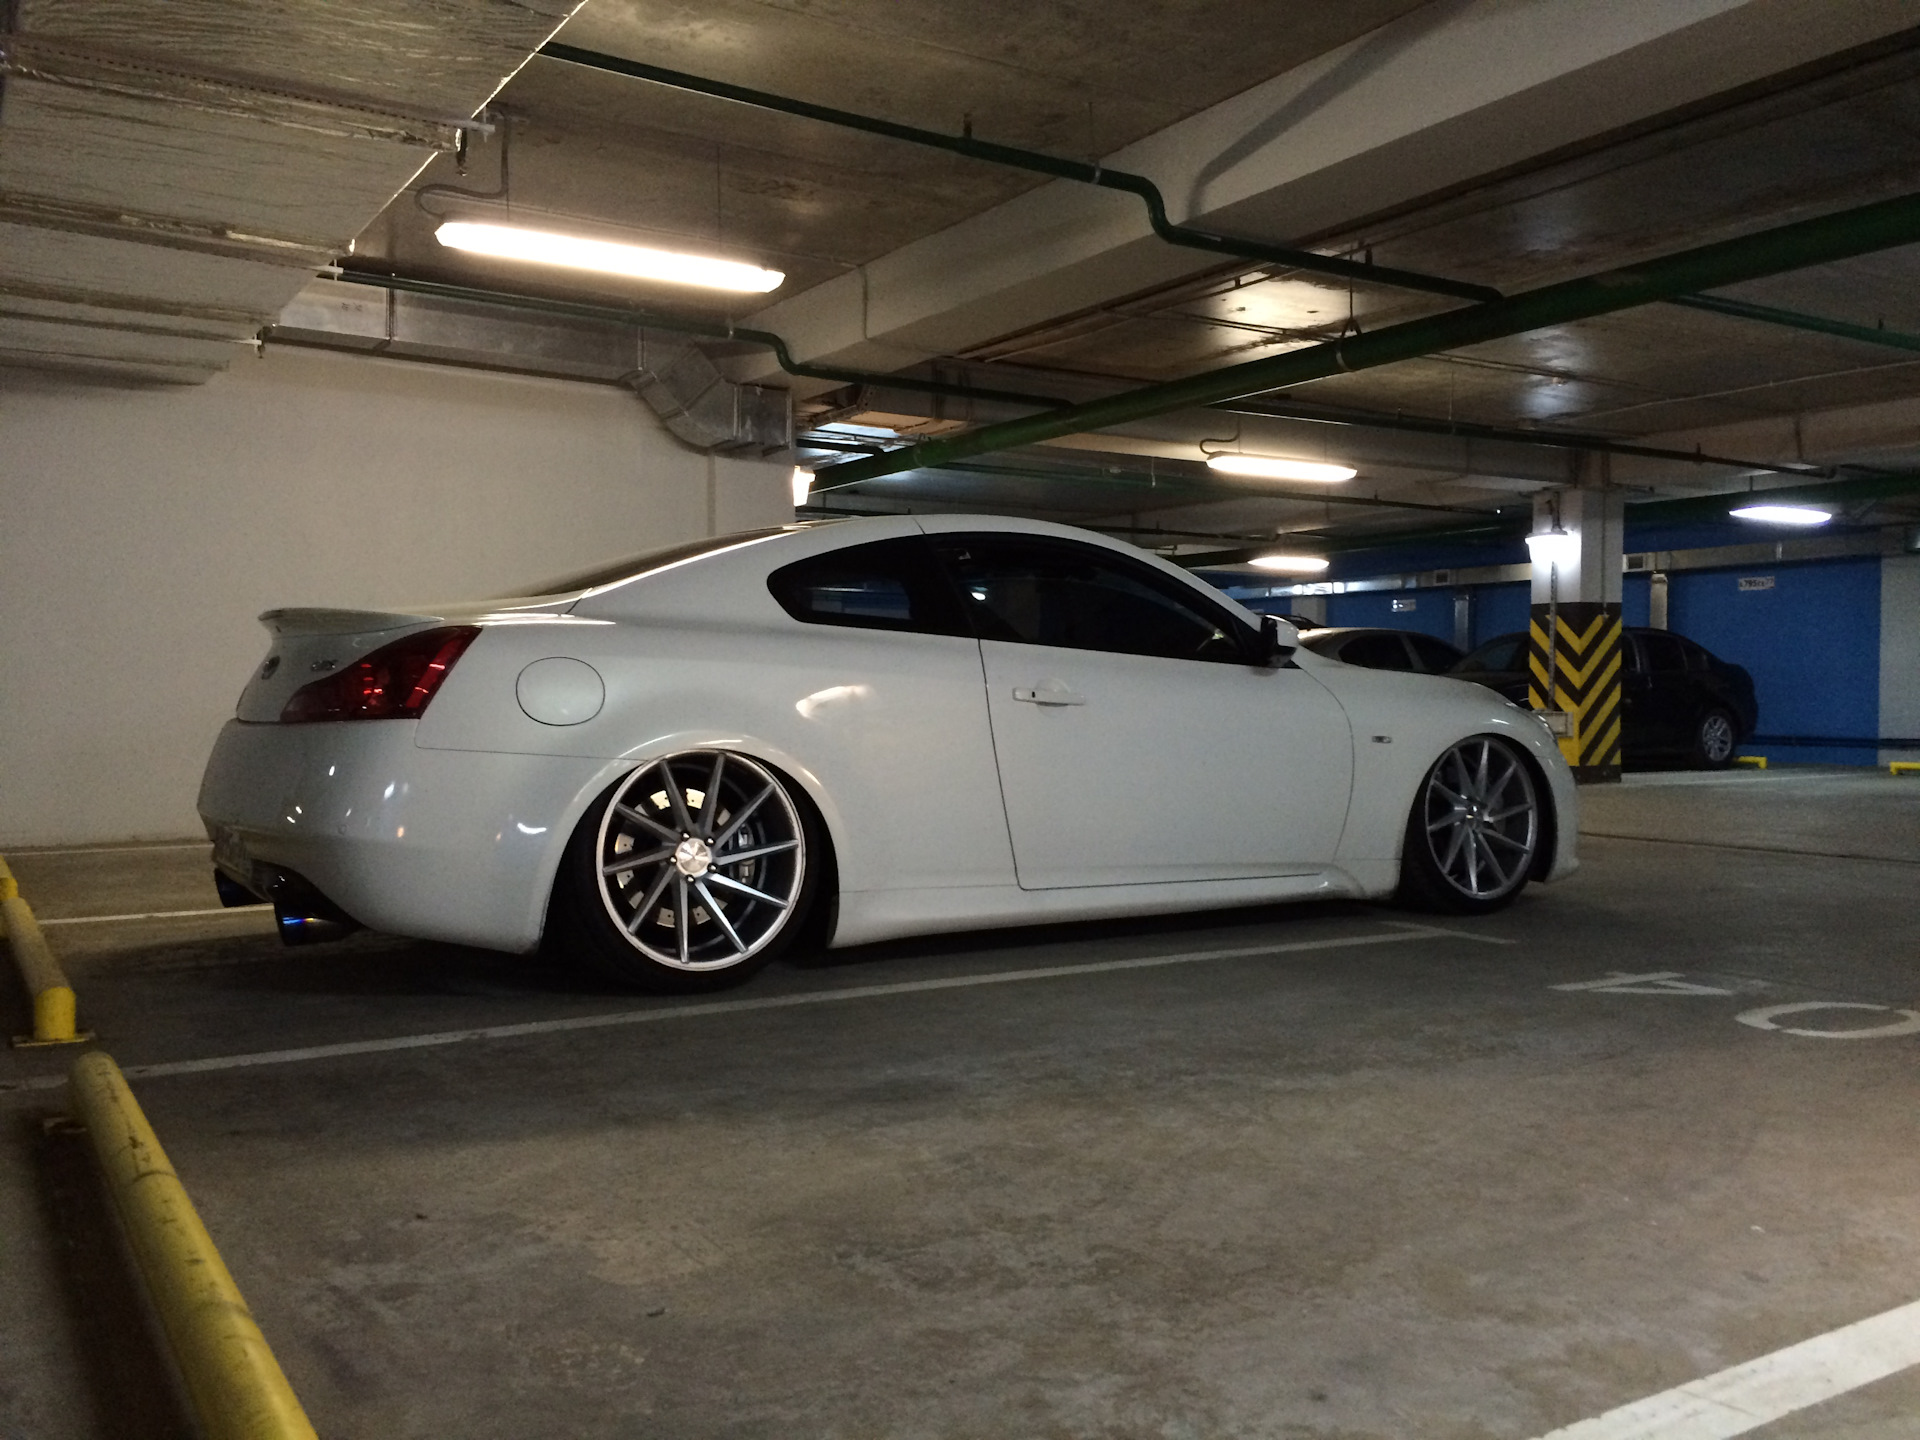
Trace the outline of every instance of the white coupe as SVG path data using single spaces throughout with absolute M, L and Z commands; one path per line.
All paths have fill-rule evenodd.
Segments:
M 792 943 L 839 946 L 973 927 L 1333 897 L 1399 898 L 1420 908 L 1484 912 L 1575 868 L 1575 796 L 1569 769 L 1541 721 L 1482 687 L 1450 679 L 1354 668 L 1298 648 L 1290 626 L 1246 611 L 1182 570 L 1125 544 L 1060 525 L 973 516 L 858 518 L 716 538 L 540 585 L 527 597 L 402 613 L 288 608 L 263 615 L 273 642 L 213 749 L 198 802 L 230 902 L 272 901 L 289 940 L 354 926 L 523 953 L 557 942 L 634 985 L 682 992 L 738 982 Z

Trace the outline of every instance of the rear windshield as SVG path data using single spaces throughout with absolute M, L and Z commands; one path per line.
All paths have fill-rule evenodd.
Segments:
M 679 562 L 693 559 L 741 544 L 786 533 L 797 527 L 774 527 L 707 538 L 607 562 L 588 570 L 538 582 L 531 586 L 510 592 L 508 598 L 562 594 L 601 587 Z

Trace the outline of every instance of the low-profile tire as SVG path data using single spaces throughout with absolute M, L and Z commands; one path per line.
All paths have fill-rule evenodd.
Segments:
M 741 983 L 794 943 L 816 898 L 822 846 L 811 808 L 787 781 L 759 762 L 731 751 L 685 751 L 647 762 L 614 784 L 591 805 L 571 836 L 556 884 L 552 941 L 621 983 L 661 993 L 703 993 Z
M 1509 904 L 1528 882 L 1546 839 L 1547 820 L 1540 784 L 1519 749 L 1499 736 L 1479 735 L 1455 743 L 1435 761 L 1421 781 L 1408 818 L 1403 847 L 1398 899 L 1413 908 L 1446 913 L 1487 913 Z
M 1733 717 L 1723 708 L 1711 708 L 1702 715 L 1696 724 L 1693 737 L 1693 760 L 1697 767 L 1707 769 L 1724 769 L 1732 764 L 1739 742 L 1739 729 Z

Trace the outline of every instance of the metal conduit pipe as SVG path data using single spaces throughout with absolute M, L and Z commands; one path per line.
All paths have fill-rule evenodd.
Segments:
M 1145 176 L 963 136 L 953 136 L 731 84 L 552 41 L 537 52 L 546 57 L 727 100 L 941 150 L 990 163 L 1133 194 L 1145 202 L 1152 231 L 1167 243 L 1351 280 L 1481 302 L 1502 298 L 1502 292 L 1492 287 L 1246 239 L 1229 237 L 1170 222 L 1158 185 Z M 1668 303 L 1754 321 L 1827 334 L 1910 351 L 1920 351 L 1920 336 L 1733 300 L 1698 295 L 1670 297 Z
M 624 324 L 715 340 L 749 343 L 770 350 L 783 371 L 794 376 L 845 384 L 883 386 L 950 398 L 990 400 L 1043 407 L 1064 407 L 1071 403 L 1061 398 L 811 364 L 794 360 L 784 340 L 773 332 L 735 325 L 728 321 L 709 321 L 646 310 L 641 307 L 574 301 L 478 288 L 343 267 L 336 276 L 341 282 L 467 302 L 496 305 L 577 319 Z
M 1737 318 L 1834 336 L 1907 351 L 1920 351 L 1920 336 L 1879 327 L 1871 327 L 1785 309 L 1715 296 L 1697 295 L 1676 298 L 1669 302 L 1675 305 Z
M 1500 292 L 1490 287 L 1289 247 L 1224 236 L 1169 221 L 1161 190 L 1146 176 L 1005 145 L 915 127 L 714 80 L 558 42 L 548 42 L 536 53 L 540 56 L 956 154 L 968 158 L 1135 195 L 1144 202 L 1152 230 L 1161 240 L 1179 246 L 1361 282 L 1479 302 L 1500 298 Z
M 1603 315 L 1693 293 L 1920 241 L 1920 195 L 1880 202 L 1556 284 L 1515 296 L 1053 411 L 915 443 L 880 456 L 834 465 L 817 472 L 815 490 L 841 488 L 885 475 L 1136 421 L 1177 410 L 1248 398 L 1282 388 Z

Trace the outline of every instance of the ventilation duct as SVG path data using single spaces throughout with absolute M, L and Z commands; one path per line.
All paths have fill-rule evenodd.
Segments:
M 683 337 L 613 320 L 546 315 L 476 301 L 317 281 L 309 284 L 260 336 L 268 344 L 290 344 L 601 383 L 630 385 L 679 440 L 701 451 L 763 455 L 784 451 L 792 446 L 789 394 L 781 388 L 735 384 L 722 375 L 706 352 Z
M 636 390 L 674 435 L 694 448 L 712 451 L 755 450 L 764 453 L 791 447 L 790 409 L 787 392 L 769 387 L 738 384 L 725 378 L 704 352 L 686 341 L 659 337 L 642 330 L 640 334 L 640 364 L 632 378 Z

